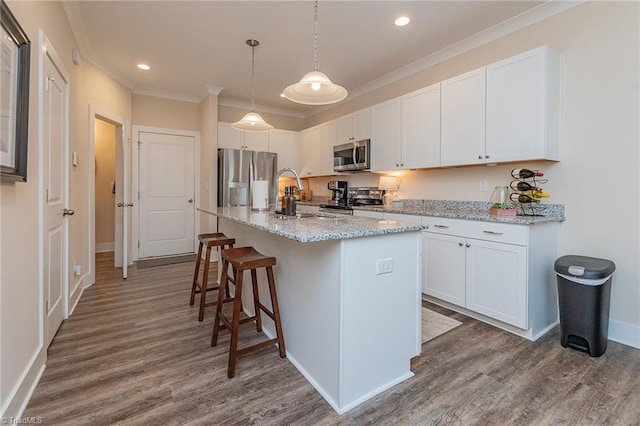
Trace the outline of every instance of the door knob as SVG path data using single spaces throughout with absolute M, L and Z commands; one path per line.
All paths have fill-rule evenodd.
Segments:
M 118 202 L 120 203 L 117 203 L 117 207 L 124 207 L 124 204 L 122 202 Z
M 128 207 L 132 207 L 135 205 L 132 203 L 128 203 L 127 205 Z
M 193 203 L 194 199 L 193 200 L 192 198 L 188 200 L 188 203 Z
M 70 216 L 74 215 L 75 211 L 70 209 L 64 208 L 63 211 L 63 216 Z

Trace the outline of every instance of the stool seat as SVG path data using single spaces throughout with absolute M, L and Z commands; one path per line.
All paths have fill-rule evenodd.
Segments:
M 279 310 L 273 267 L 276 263 L 276 257 L 262 255 L 252 247 L 241 247 L 224 249 L 221 254 L 223 262 L 222 271 L 212 337 L 211 346 L 216 346 L 219 328 L 229 328 L 231 335 L 227 376 L 230 378 L 234 377 L 237 358 L 242 355 L 277 343 L 281 359 L 286 356 L 282 327 Z M 255 322 L 257 333 L 262 331 L 261 313 L 265 314 L 273 320 L 276 328 L 276 337 L 238 350 L 239 325 L 249 322 Z M 240 314 L 242 310 L 242 284 L 244 271 L 250 271 L 251 275 L 254 311 L 256 315 L 240 320 Z M 233 313 L 230 321 L 221 310 L 224 302 L 223 289 L 228 290 L 229 279 L 228 274 L 229 264 L 231 266 L 235 280 L 235 293 L 233 299 Z M 271 301 L 272 311 L 260 302 L 257 278 L 257 272 L 258 268 L 266 268 L 268 285 Z
M 239 271 L 243 271 L 276 265 L 276 258 L 265 256 L 258 252 L 252 247 L 240 247 L 232 249 L 225 250 L 222 254 L 222 258 L 227 260 Z
M 211 251 L 213 247 L 219 247 L 223 252 L 225 248 L 232 248 L 235 243 L 235 239 L 228 237 L 222 233 L 204 233 L 198 235 L 199 245 L 191 291 L 190 305 L 194 304 L 196 294 L 200 294 L 200 304 L 199 308 L 198 321 L 203 321 L 205 308 L 209 306 L 215 305 L 219 302 L 215 301 L 208 303 L 206 301 L 206 295 L 208 291 L 219 290 L 219 285 L 208 287 L 209 270 L 211 257 Z M 203 247 L 206 247 L 205 262 L 202 281 L 198 280 Z M 226 292 L 227 298 L 220 303 L 228 302 L 233 300 L 229 297 L 229 291 L 227 287 Z M 233 283 L 233 279 L 228 279 Z

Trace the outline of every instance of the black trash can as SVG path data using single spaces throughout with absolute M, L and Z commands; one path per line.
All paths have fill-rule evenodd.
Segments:
M 607 346 L 611 283 L 611 276 L 615 269 L 615 263 L 609 260 L 575 255 L 566 255 L 557 259 L 554 266 L 557 276 L 559 311 L 560 317 L 561 343 L 563 347 L 569 347 L 588 352 L 591 357 L 598 357 L 605 353 Z

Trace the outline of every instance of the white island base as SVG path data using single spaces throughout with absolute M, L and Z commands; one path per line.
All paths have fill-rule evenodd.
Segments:
M 277 258 L 275 272 L 287 358 L 340 415 L 391 387 L 413 376 L 410 367 L 411 358 L 421 353 L 421 261 L 421 249 L 420 232 L 408 232 L 362 237 L 303 243 L 228 220 L 220 217 L 218 230 L 236 239 L 236 247 L 252 246 L 260 252 Z M 259 271 L 260 291 L 264 304 L 270 307 L 264 272 Z M 377 262 L 383 259 L 391 259 L 392 271 L 378 275 Z M 243 293 L 243 305 L 248 314 L 254 314 L 248 286 Z M 263 328 L 270 337 L 275 334 L 272 320 L 263 315 Z M 245 285 L 250 285 L 250 276 L 244 278 Z

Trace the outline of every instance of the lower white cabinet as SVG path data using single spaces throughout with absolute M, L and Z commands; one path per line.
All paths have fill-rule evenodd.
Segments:
M 558 255 L 558 223 L 541 224 L 532 226 L 429 217 L 423 217 L 423 225 L 427 227 L 423 233 L 423 281 L 422 290 L 426 299 L 485 321 L 530 339 L 534 340 L 548 331 L 557 323 L 557 298 L 556 281 L 553 265 Z

